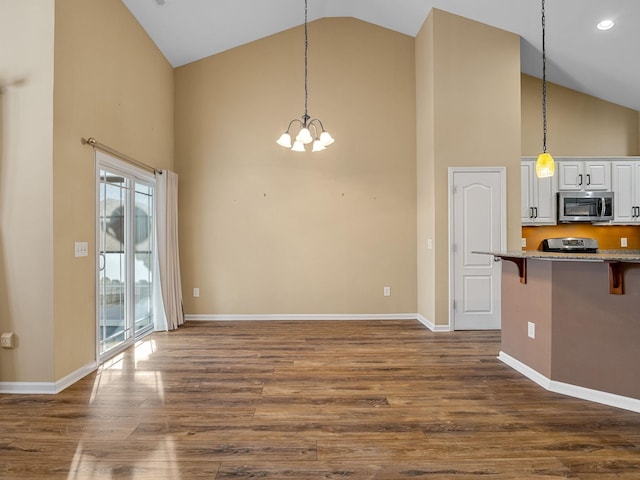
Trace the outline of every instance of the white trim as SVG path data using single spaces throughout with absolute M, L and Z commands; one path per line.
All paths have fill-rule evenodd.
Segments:
M 69 386 L 83 378 L 97 369 L 97 364 L 95 361 L 87 364 L 59 380 L 55 382 L 0 382 L 0 394 L 56 394 L 61 392 Z
M 266 321 L 283 320 L 288 321 L 311 320 L 417 320 L 417 314 L 413 313 L 400 313 L 396 314 L 185 314 L 185 321 Z
M 551 380 L 525 364 L 505 353 L 501 351 L 499 354 L 498 359 L 531 380 L 547 390 L 553 392 L 618 408 L 640 413 L 640 399 L 633 398 L 587 388 L 562 382 Z
M 421 314 L 417 314 L 417 320 L 430 330 L 433 332 L 450 332 L 451 330 L 449 325 L 437 325 L 432 322 Z

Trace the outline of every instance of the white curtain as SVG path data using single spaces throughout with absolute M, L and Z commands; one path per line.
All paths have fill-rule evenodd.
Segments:
M 160 281 L 155 283 L 160 299 L 157 304 L 154 326 L 155 331 L 174 330 L 184 323 L 184 315 L 179 260 L 178 235 L 178 174 L 165 170 L 156 173 L 155 205 L 156 209 L 156 246 L 159 277 Z

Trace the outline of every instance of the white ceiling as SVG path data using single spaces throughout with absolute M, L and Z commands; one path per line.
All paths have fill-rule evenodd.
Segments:
M 640 0 L 546 0 L 546 24 L 547 80 L 640 111 Z M 302 24 L 304 19 L 304 2 L 300 0 L 122 0 L 173 66 L 177 67 Z M 353 17 L 412 36 L 417 34 L 431 8 L 437 8 L 521 35 L 521 60 L 523 73 L 541 77 L 541 0 L 309 0 L 309 21 L 325 17 Z M 615 28 L 603 32 L 596 29 L 597 22 L 606 18 L 615 20 Z M 322 41 L 311 37 L 309 41 Z

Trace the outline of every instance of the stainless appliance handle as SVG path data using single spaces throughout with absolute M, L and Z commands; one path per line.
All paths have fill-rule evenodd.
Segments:
M 600 206 L 599 217 L 603 217 L 605 214 L 605 201 L 604 197 L 599 197 L 598 200 L 600 202 Z

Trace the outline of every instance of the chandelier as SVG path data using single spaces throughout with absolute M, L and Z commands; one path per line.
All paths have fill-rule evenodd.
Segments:
M 541 14 L 542 24 L 542 105 L 543 127 L 543 152 L 538 155 L 536 162 L 536 174 L 538 178 L 552 177 L 555 172 L 555 163 L 553 158 L 547 151 L 547 122 L 546 99 L 547 90 L 546 79 L 546 61 L 545 38 L 545 0 L 542 0 L 542 16 Z
M 300 119 L 292 119 L 286 130 L 276 142 L 282 146 L 298 152 L 302 152 L 306 150 L 305 145 L 309 144 L 313 142 L 312 151 L 315 152 L 323 150 L 334 142 L 334 138 L 325 130 L 321 121 L 316 118 L 312 119 L 308 114 L 308 28 L 307 24 L 308 12 L 308 0 L 305 0 L 304 23 L 304 35 L 305 39 L 304 50 L 304 113 Z M 299 129 L 292 146 L 291 130 L 297 126 Z

